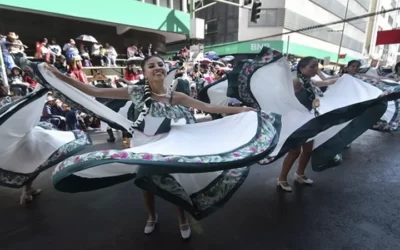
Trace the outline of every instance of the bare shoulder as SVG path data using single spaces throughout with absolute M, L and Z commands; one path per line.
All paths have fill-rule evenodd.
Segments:
M 301 90 L 302 88 L 302 86 L 298 78 L 294 78 L 293 81 L 293 85 L 295 92 L 297 92 Z

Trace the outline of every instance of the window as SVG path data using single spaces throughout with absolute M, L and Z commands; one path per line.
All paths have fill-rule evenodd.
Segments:
M 375 49 L 375 53 L 378 54 L 380 53 L 380 46 L 376 46 Z
M 154 4 L 155 4 L 155 0 L 145 0 L 145 3 Z
M 213 20 L 208 20 L 205 26 L 206 32 L 205 30 L 205 34 L 210 34 L 217 33 L 218 29 L 218 24 L 217 19 L 211 19 Z
M 169 0 L 159 0 L 159 6 L 164 7 L 169 7 Z
M 386 13 L 382 13 L 381 15 L 384 19 L 386 14 Z M 386 10 L 382 7 L 381 6 L 381 11 L 385 11 Z
M 392 16 L 390 15 L 388 15 L 388 23 L 389 23 L 391 27 L 393 27 L 393 23 L 394 21 Z
M 173 0 L 173 9 L 182 11 L 182 1 L 180 0 Z
M 272 27 L 283 26 L 283 20 L 284 16 L 280 10 L 281 9 L 262 9 L 260 13 L 260 17 L 257 21 L 257 23 L 255 23 L 251 22 L 251 10 L 249 10 L 248 19 L 248 27 L 259 27 L 263 26 Z M 282 19 L 281 21 L 279 20 Z

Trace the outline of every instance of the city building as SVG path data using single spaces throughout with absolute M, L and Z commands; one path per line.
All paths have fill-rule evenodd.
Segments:
M 64 1 L 36 0 L 0 0 L 0 34 L 4 35 L 8 32 L 15 32 L 20 35 L 22 41 L 34 50 L 36 41 L 44 37 L 49 38 L 56 37 L 59 43 L 66 43 L 71 38 L 75 38 L 82 34 L 91 35 L 103 43 L 108 42 L 114 46 L 120 54 L 125 54 L 124 48 L 131 44 L 146 46 L 151 43 L 156 50 L 162 53 L 166 50 L 166 44 L 186 40 L 190 30 L 190 19 L 187 10 L 187 0 L 145 0 L 141 1 L 129 0 L 115 0 L 106 2 L 74 0 Z
M 222 55 L 233 54 L 245 57 L 258 52 L 264 44 L 284 52 L 298 56 L 315 56 L 321 59 L 329 57 L 331 62 L 337 62 L 340 49 L 340 55 L 346 55 L 344 59 L 340 59 L 339 63 L 344 63 L 350 60 L 362 58 L 368 22 L 368 18 L 355 20 L 344 25 L 342 23 L 321 28 L 288 34 L 285 33 L 303 28 L 342 20 L 346 17 L 349 18 L 369 13 L 371 0 L 262 0 L 262 10 L 257 23 L 250 22 L 250 10 L 219 3 L 207 9 L 199 11 L 195 16 L 205 19 L 206 23 L 205 40 L 205 50 L 212 50 Z M 240 0 L 241 5 L 245 0 Z
M 399 44 L 376 45 L 378 31 L 383 31 L 397 29 L 400 25 L 400 15 L 399 11 L 390 12 L 370 17 L 369 25 L 367 35 L 365 46 L 364 57 L 365 62 L 369 65 L 374 61 L 377 62 L 377 66 L 394 66 L 398 60 L 399 48 Z M 392 9 L 398 7 L 400 4 L 400 0 L 371 0 L 371 11 L 373 12 Z

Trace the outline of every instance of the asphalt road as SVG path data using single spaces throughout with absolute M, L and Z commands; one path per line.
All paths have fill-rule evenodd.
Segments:
M 142 200 L 141 191 L 130 182 L 98 191 L 76 194 L 68 194 L 55 191 L 51 185 L 50 170 L 40 175 L 36 182 L 36 186 L 44 189 L 43 193 L 29 206 L 18 205 L 20 190 L 0 188 L 0 250 L 34 249 L 47 250 L 116 250 L 135 249 L 213 250 L 230 249 L 238 250 L 279 249 L 335 250 L 342 249 L 367 249 L 392 250 L 400 249 L 400 155 L 400 135 L 392 135 L 369 131 L 352 144 L 344 154 L 345 164 L 318 174 L 309 170 L 308 175 L 316 182 L 313 187 L 294 185 L 294 193 L 286 193 L 276 188 L 276 181 L 281 165 L 281 160 L 271 165 L 263 166 L 253 166 L 249 177 L 246 182 L 225 207 L 211 216 L 199 222 L 191 219 L 192 231 L 192 238 L 187 241 L 181 240 L 175 210 L 172 205 L 160 199 L 156 200 L 159 219 L 158 227 L 152 235 L 144 236 L 143 230 L 147 216 Z M 93 139 L 95 145 L 87 150 L 91 150 L 117 147 L 119 143 L 112 145 L 105 143 L 105 134 L 94 134 Z

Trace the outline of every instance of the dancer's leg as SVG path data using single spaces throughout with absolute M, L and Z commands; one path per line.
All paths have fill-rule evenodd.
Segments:
M 115 142 L 116 139 L 114 135 L 111 127 L 108 127 L 107 130 L 106 130 L 109 137 L 107 140 L 109 142 Z
M 284 160 L 282 168 L 277 184 L 279 186 L 286 191 L 291 191 L 291 188 L 287 181 L 287 176 L 294 163 L 297 159 L 299 156 L 301 151 L 301 147 L 299 147 L 295 149 L 290 151 Z
M 306 168 L 310 160 L 312 153 L 313 146 L 313 142 L 308 142 L 302 146 L 303 151 L 302 152 L 299 159 L 299 163 L 298 167 L 297 174 L 301 176 L 304 176 L 305 179 L 307 179 L 304 174 Z
M 34 189 L 32 188 L 32 184 L 33 180 L 29 182 L 23 187 L 23 191 L 20 198 L 20 204 L 24 204 L 29 202 L 33 200 L 33 197 L 40 194 L 42 190 L 40 189 Z
M 189 223 L 185 215 L 185 214 L 184 210 L 180 207 L 177 207 L 178 217 L 179 221 L 179 225 L 182 238 L 184 239 L 188 239 L 191 235 L 191 231 Z
M 311 184 L 314 182 L 306 176 L 305 175 L 305 170 L 311 158 L 313 147 L 313 143 L 312 141 L 303 145 L 302 148 L 303 150 L 300 156 L 299 161 L 298 169 L 294 176 L 295 176 L 295 180 L 301 183 L 310 184 Z
M 149 215 L 148 218 L 144 231 L 145 234 L 149 234 L 153 232 L 154 230 L 158 219 L 156 214 L 155 211 L 155 199 L 154 194 L 150 193 L 151 192 L 144 191 L 143 194 L 144 201 Z

